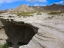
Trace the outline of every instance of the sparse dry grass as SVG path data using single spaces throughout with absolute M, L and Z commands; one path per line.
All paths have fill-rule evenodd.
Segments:
M 55 14 L 61 14 L 61 12 L 51 12 L 47 14 L 57 15 Z
M 42 12 L 37 12 L 37 15 L 42 15 Z
M 44 10 L 45 13 L 49 13 L 51 11 L 47 10 Z
M 64 9 L 63 11 L 59 11 L 49 12 L 48 14 L 54 15 L 64 13 Z
M 64 13 L 64 9 L 63 11 L 60 12 L 63 13 Z
M 0 45 L 0 48 L 2 48 L 2 45 Z
M 33 12 L 18 12 L 17 15 L 20 16 L 33 16 Z

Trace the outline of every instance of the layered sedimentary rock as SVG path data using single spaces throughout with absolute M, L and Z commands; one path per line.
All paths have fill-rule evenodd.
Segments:
M 30 7 L 27 7 L 29 6 L 22 4 L 24 5 L 21 5 L 18 7 L 8 11 L 11 13 L 14 12 L 14 13 L 17 12 L 29 12 L 34 11 L 34 9 Z
M 32 6 L 35 10 L 40 11 L 63 11 L 64 9 L 64 5 L 52 4 L 53 5 L 45 6 Z
M 64 18 L 64 14 L 58 15 L 49 15 L 45 13 L 42 14 L 44 15 L 39 15 L 31 17 L 25 17 L 27 18 L 20 17 L 20 18 L 17 16 L 12 15 L 8 14 L 6 16 L 2 15 L 1 15 L 0 19 L 3 24 L 3 26 L 5 29 L 6 35 L 8 36 L 8 40 L 7 41 L 12 43 L 13 48 L 64 48 L 64 28 L 63 30 L 64 26 L 64 21 L 63 23 Z M 54 16 L 52 19 L 46 18 L 50 16 Z

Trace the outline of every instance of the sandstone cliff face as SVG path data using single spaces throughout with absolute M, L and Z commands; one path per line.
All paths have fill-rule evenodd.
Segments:
M 64 14 L 56 15 L 49 15 L 45 13 L 41 13 L 44 15 L 39 15 L 31 17 L 24 18 L 20 17 L 22 18 L 17 18 L 11 19 L 13 18 L 7 18 L 1 17 L 1 21 L 5 21 L 1 23 L 4 23 L 2 24 L 6 26 L 3 27 L 7 26 L 9 27 L 7 31 L 7 27 L 5 29 L 6 33 L 7 32 L 6 35 L 7 33 L 10 40 L 8 41 L 10 41 L 14 44 L 13 47 L 14 48 L 19 48 L 17 47 L 22 48 L 64 48 L 64 28 L 63 30 L 64 26 L 64 21 L 63 23 L 64 19 Z M 20 41 L 21 43 L 22 45 L 17 45 L 18 41 Z M 55 16 L 51 19 L 47 18 L 50 16 Z M 26 43 L 26 41 L 29 42 L 27 44 L 22 44 L 22 41 L 24 43 Z M 6 24 L 5 23 L 5 22 L 10 22 Z M 29 41 L 26 40 L 28 40 L 28 38 L 29 38 L 30 38 Z M 22 37 L 23 35 L 23 39 Z M 17 42 L 14 42 L 15 41 Z

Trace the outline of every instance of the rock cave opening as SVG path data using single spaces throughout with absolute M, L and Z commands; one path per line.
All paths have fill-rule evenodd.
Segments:
M 8 37 L 9 38 L 5 41 L 7 42 L 9 46 L 13 47 L 13 46 L 17 45 L 15 46 L 19 45 L 17 46 L 27 45 L 36 33 L 37 33 L 38 29 L 37 27 L 33 27 L 30 25 L 25 25 L 27 24 L 22 25 L 18 25 L 14 23 L 8 22 L 4 22 L 7 23 L 3 25 L 5 25 L 4 30 L 5 28 L 5 32 Z M 36 31 L 35 32 L 35 30 L 36 30 Z M 15 48 L 16 47 L 14 47 L 14 48 Z

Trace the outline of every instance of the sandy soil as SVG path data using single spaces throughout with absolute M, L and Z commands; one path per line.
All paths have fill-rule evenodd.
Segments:
M 7 36 L 6 35 L 4 29 L 0 29 L 0 45 L 2 45 L 6 43 Z

